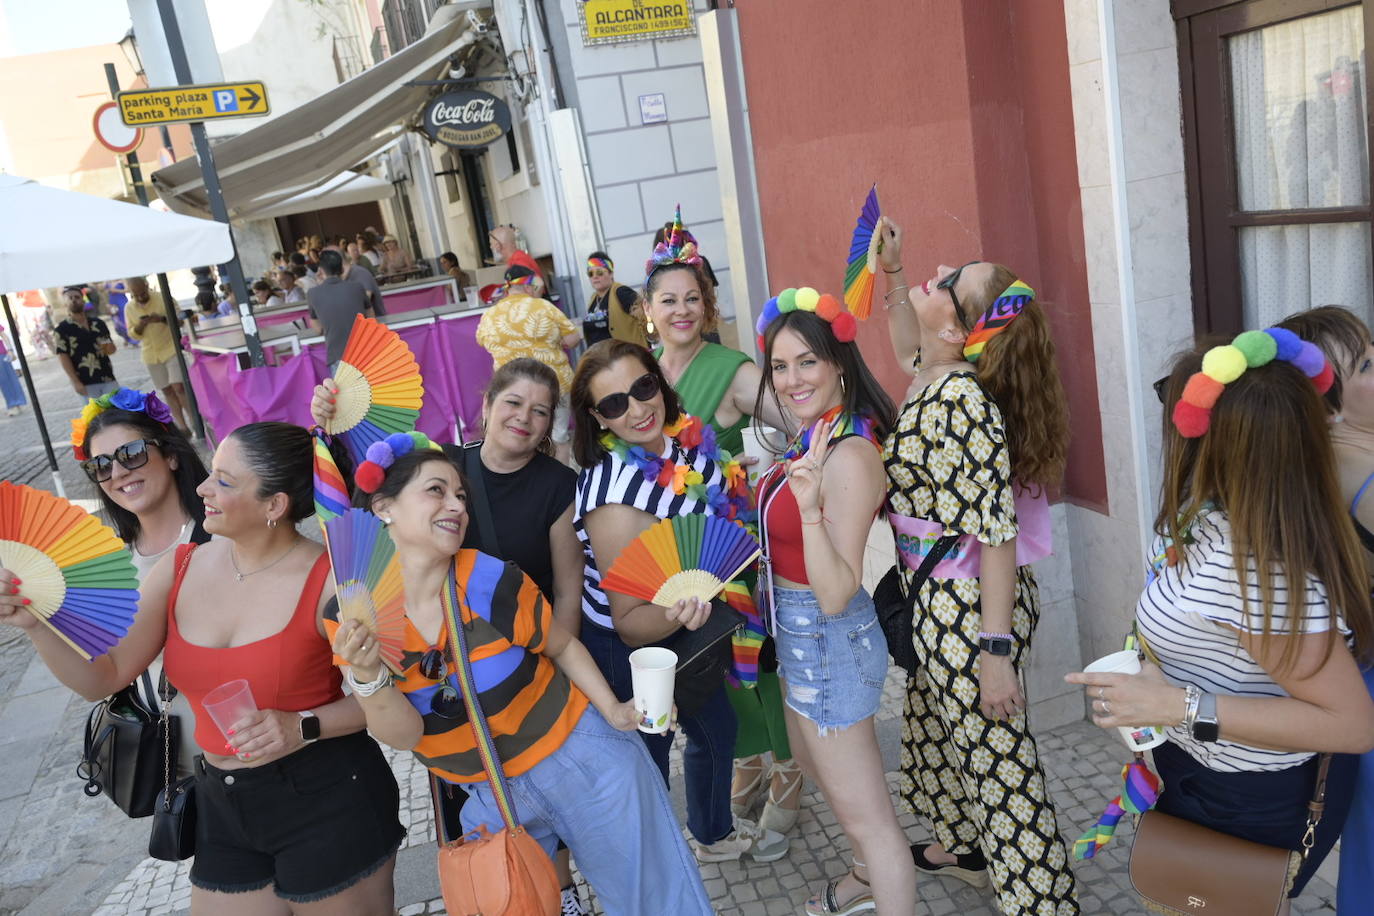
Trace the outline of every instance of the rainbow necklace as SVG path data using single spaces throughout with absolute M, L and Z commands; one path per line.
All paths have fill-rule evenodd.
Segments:
M 610 432 L 604 433 L 599 440 L 602 447 L 618 456 L 621 461 L 638 469 L 645 480 L 671 490 L 676 495 L 686 495 L 706 505 L 708 513 L 748 524 L 754 517 L 746 474 L 738 462 L 718 446 L 714 429 L 700 419 L 683 413 L 676 422 L 664 427 L 664 433 L 671 438 L 685 451 L 695 449 L 719 466 L 725 485 L 706 485 L 703 475 L 689 465 L 681 465 L 663 456 L 651 454 L 641 446 L 631 446 Z
M 829 438 L 831 442 L 850 436 L 861 436 L 881 449 L 881 445 L 877 440 L 873 422 L 865 416 L 843 412 L 843 405 L 837 405 L 818 418 L 816 422 L 803 429 L 791 442 L 779 460 L 783 462 L 789 462 L 806 454 L 810 449 L 815 428 L 822 422 L 834 422 Z

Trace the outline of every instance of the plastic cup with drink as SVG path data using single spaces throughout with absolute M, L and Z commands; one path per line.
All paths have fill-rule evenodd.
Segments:
M 204 696 L 202 704 L 208 714 L 225 737 L 230 742 L 230 730 L 241 723 L 245 718 L 258 711 L 249 682 L 245 679 L 236 679 L 216 687 Z
M 1138 653 L 1132 649 L 1115 652 L 1096 660 L 1084 668 L 1084 673 L 1118 673 L 1130 675 L 1138 674 L 1141 669 Z M 1122 726 L 1117 728 L 1123 740 L 1132 751 L 1144 751 L 1158 746 L 1167 740 L 1163 728 L 1150 725 Z
M 676 653 L 663 647 L 643 647 L 632 652 L 629 657 L 632 677 L 633 701 L 639 717 L 638 730 L 650 734 L 664 734 L 669 730 L 673 704 L 673 693 L 678 659 Z

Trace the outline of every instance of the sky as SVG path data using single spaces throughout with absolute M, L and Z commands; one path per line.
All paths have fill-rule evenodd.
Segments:
M 131 23 L 126 0 L 0 0 L 0 56 L 15 56 L 117 42 L 129 30 Z

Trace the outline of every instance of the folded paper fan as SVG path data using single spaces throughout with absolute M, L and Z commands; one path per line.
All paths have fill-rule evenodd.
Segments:
M 420 370 L 414 356 L 397 333 L 374 319 L 358 316 L 354 322 L 348 342 L 333 376 L 338 388 L 334 418 L 324 425 L 327 432 L 342 437 L 359 463 L 368 446 L 392 433 L 412 431 L 416 426 L 424 392 Z
M 378 517 L 362 509 L 352 508 L 324 523 L 325 540 L 334 574 L 340 622 L 354 618 L 367 626 L 378 639 L 382 660 L 393 673 L 400 674 L 404 638 L 405 618 L 404 593 L 399 561 L 394 543 Z
M 718 517 L 694 514 L 660 521 L 645 531 L 622 551 L 600 582 L 604 590 L 617 591 L 664 607 L 691 596 L 705 601 L 713 598 L 756 559 L 760 552 L 758 543 L 742 525 Z
M 139 606 L 138 575 L 126 546 L 108 526 L 74 504 L 43 491 L 0 481 L 0 566 L 11 571 L 22 582 L 21 591 L 31 602 L 25 608 L 87 660 L 105 653 L 126 635 Z
M 874 287 L 874 278 L 877 267 L 877 256 L 881 240 L 876 230 L 881 214 L 877 196 L 875 183 L 868 194 L 856 224 L 851 243 L 844 284 L 844 302 L 857 319 L 865 320 L 870 316 Z
M 314 499 L 316 515 L 322 526 L 328 521 L 341 515 L 349 509 L 350 503 L 347 485 L 323 438 L 318 434 L 318 429 L 314 439 Z

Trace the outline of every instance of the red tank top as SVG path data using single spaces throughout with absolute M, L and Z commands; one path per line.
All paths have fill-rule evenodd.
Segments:
M 188 699 L 196 720 L 195 740 L 202 750 L 224 756 L 224 737 L 202 706 L 203 697 L 221 684 L 240 678 L 249 680 L 257 708 L 296 712 L 325 705 L 342 698 L 340 671 L 333 664 L 332 648 L 317 630 L 316 610 L 330 566 L 327 553 L 320 556 L 310 571 L 290 620 L 279 633 L 238 647 L 210 648 L 191 644 L 181 636 L 176 619 L 176 606 L 185 569 L 196 544 L 177 547 L 175 564 L 178 571 L 168 597 L 167 635 L 163 662 L 168 679 Z
M 799 507 L 788 483 L 782 464 L 775 464 L 762 478 L 758 486 L 758 505 L 764 509 L 764 515 L 759 522 L 766 529 L 768 553 L 774 574 L 798 584 L 809 584 L 806 570 L 802 526 Z

